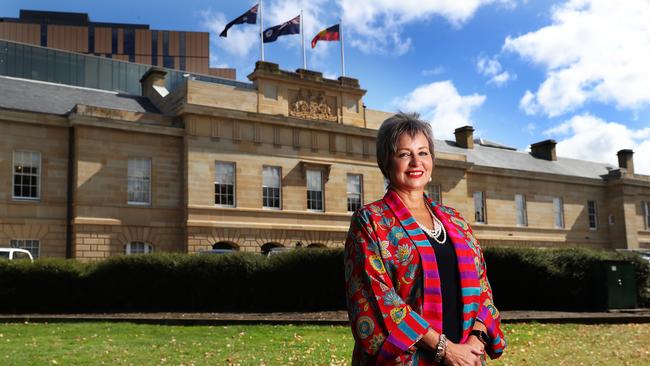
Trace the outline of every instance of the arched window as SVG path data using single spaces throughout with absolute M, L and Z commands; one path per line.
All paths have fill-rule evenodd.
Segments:
M 140 254 L 146 254 L 153 253 L 154 249 L 153 245 L 144 242 L 138 241 L 133 241 L 126 244 L 125 249 L 125 255 Z
M 221 241 L 212 245 L 212 249 L 219 250 L 230 250 L 235 251 L 239 250 L 239 247 L 234 242 L 226 241 Z
M 328 247 L 324 244 L 320 243 L 312 243 L 307 246 L 309 248 L 326 248 Z
M 264 244 L 261 248 L 263 256 L 264 255 L 270 255 L 270 254 L 288 250 L 288 248 L 286 248 L 282 245 L 278 243 L 270 242 Z

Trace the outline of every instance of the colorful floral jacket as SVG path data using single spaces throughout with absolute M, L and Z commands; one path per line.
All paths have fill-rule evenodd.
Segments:
M 352 365 L 390 364 L 395 365 L 434 365 L 430 353 L 416 347 L 415 343 L 431 328 L 440 334 L 442 330 L 442 306 L 440 280 L 434 251 L 428 239 L 395 192 L 390 189 L 381 200 L 364 206 L 353 215 L 345 247 L 345 271 L 347 304 L 355 345 Z M 500 357 L 506 345 L 500 326 L 500 316 L 492 301 L 492 292 L 486 276 L 486 268 L 481 249 L 468 224 L 455 210 L 435 203 L 425 195 L 425 199 L 443 224 L 454 246 L 457 257 L 462 299 L 463 331 L 461 342 L 465 342 L 476 320 L 483 322 L 492 341 L 485 349 L 491 358 Z

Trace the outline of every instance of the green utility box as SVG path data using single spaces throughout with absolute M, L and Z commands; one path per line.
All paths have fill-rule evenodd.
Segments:
M 604 296 L 603 303 L 606 309 L 628 309 L 636 307 L 636 288 L 634 268 L 631 262 L 617 260 L 607 260 L 600 263 L 600 279 L 601 287 Z

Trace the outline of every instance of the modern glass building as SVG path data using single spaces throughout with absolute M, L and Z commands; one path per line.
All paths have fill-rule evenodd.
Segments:
M 147 65 L 160 66 L 166 68 L 236 80 L 235 68 L 210 68 L 209 63 L 209 33 L 167 30 L 151 30 L 147 24 L 136 24 L 92 22 L 87 13 L 53 12 L 49 11 L 21 10 L 18 18 L 0 18 L 0 39 L 34 45 L 48 48 L 87 54 Z
M 0 75 L 99 89 L 122 92 L 128 94 L 141 95 L 140 79 L 152 66 L 96 56 L 59 50 L 10 41 L 0 40 Z M 166 84 L 168 90 L 172 90 L 185 78 L 239 87 L 248 89 L 252 88 L 252 84 L 233 80 L 172 69 L 164 69 L 167 73 Z

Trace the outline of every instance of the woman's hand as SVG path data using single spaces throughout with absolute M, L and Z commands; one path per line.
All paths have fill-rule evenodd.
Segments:
M 444 364 L 454 366 L 481 366 L 481 360 L 480 358 L 483 354 L 483 347 L 474 345 L 468 341 L 468 343 L 462 344 L 456 344 L 448 341 L 446 353 L 444 359 Z M 480 341 L 476 340 L 479 344 Z
M 473 335 L 470 335 L 465 344 L 467 344 L 472 346 L 475 348 L 480 349 L 483 353 L 485 350 L 485 346 L 483 342 L 477 337 Z

